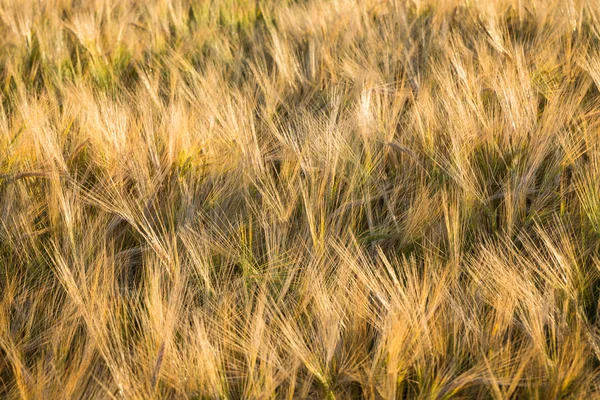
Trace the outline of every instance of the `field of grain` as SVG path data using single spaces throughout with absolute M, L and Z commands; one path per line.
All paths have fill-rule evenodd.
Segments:
M 0 399 L 592 399 L 600 397 L 600 1 L 589 0 L 0 0 Z

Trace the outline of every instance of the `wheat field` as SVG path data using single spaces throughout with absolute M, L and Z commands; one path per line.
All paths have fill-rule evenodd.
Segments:
M 600 399 L 600 1 L 587 0 L 0 0 L 0 399 Z

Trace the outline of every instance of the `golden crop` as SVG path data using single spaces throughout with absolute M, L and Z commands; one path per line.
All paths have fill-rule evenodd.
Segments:
M 0 0 L 0 399 L 298 399 L 600 398 L 600 1 L 587 0 Z

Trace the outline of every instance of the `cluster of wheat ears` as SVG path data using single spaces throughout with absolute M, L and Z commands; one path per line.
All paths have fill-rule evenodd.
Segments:
M 151 0 L 0 0 L 0 399 L 293 399 L 600 398 L 600 2 L 596 0 Z

